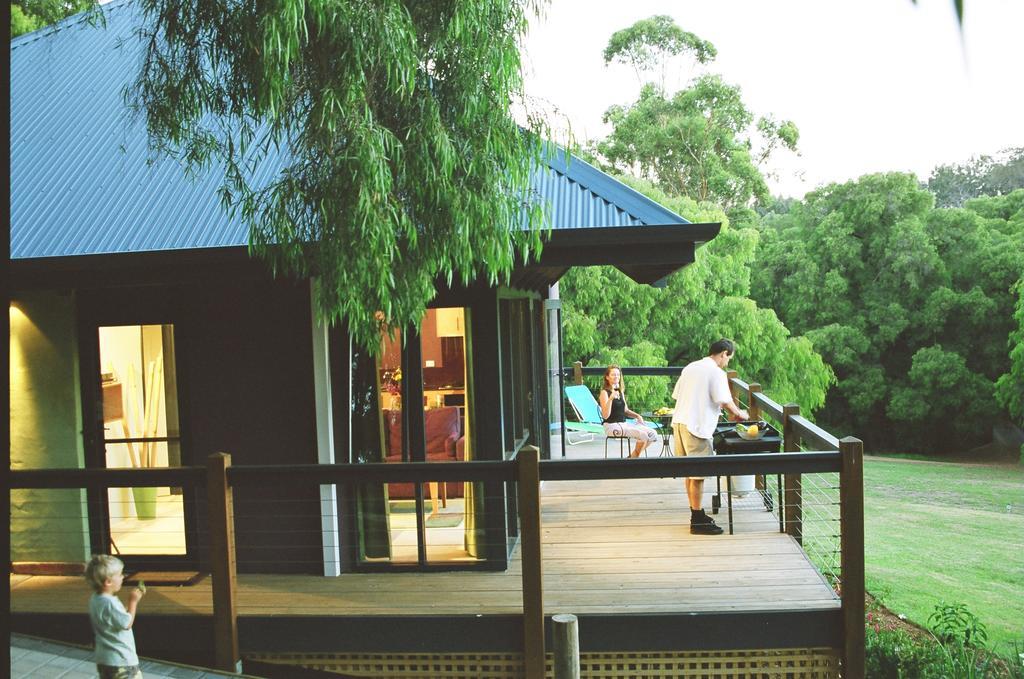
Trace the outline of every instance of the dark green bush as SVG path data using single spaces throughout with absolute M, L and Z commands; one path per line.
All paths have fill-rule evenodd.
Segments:
M 937 644 L 929 640 L 918 640 L 902 630 L 869 624 L 866 631 L 865 660 L 865 676 L 880 679 L 907 679 L 914 678 L 927 679 L 943 677 L 941 669 L 944 663 L 942 654 Z
M 877 609 L 867 612 L 865 644 L 865 676 L 875 679 L 1020 679 L 1022 672 L 1016 662 L 1018 658 L 1001 659 L 985 647 L 987 636 L 984 624 L 962 604 L 940 603 L 928 620 L 933 629 L 932 633 L 914 636 L 883 619 Z

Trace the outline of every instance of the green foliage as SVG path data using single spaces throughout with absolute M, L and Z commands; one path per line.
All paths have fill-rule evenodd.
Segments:
M 627 401 L 630 409 L 639 412 L 652 412 L 666 404 L 673 380 L 665 377 L 642 376 L 642 377 L 631 376 L 623 379 Z M 665 366 L 664 348 L 646 340 L 642 340 L 629 346 L 616 349 L 603 348 L 596 357 L 595 363 L 604 365 L 615 364 L 621 366 Z
M 941 651 L 937 644 L 916 640 L 905 631 L 881 625 L 873 619 L 869 612 L 865 636 L 865 676 L 874 679 L 922 679 L 942 676 L 936 671 L 942 662 Z
M 968 201 L 963 209 L 935 209 L 930 194 L 910 175 L 892 173 L 865 176 L 856 181 L 823 187 L 783 210 L 765 213 L 751 290 L 759 304 L 775 309 L 789 328 L 808 337 L 837 375 L 837 387 L 830 392 L 820 423 L 838 433 L 856 433 L 871 447 L 905 446 L 917 451 L 962 449 L 986 442 L 992 417 L 994 383 L 1008 371 L 1007 338 L 1015 325 L 1011 312 L 1018 297 L 1011 288 L 1024 272 L 1024 191 Z
M 16 4 L 11 4 L 10 9 L 10 17 L 11 21 L 10 28 L 11 38 L 36 30 L 42 26 L 40 19 L 36 16 L 25 12 L 21 6 Z
M 941 604 L 937 605 L 929 619 L 935 635 L 910 634 L 884 618 L 877 609 L 869 610 L 866 617 L 865 642 L 865 676 L 884 679 L 949 679 L 988 679 L 1020 677 L 1022 671 L 1014 666 L 1020 661 L 1013 657 L 1009 662 L 1001 659 L 985 647 L 986 640 L 985 627 L 963 604 Z
M 771 309 L 760 308 L 749 298 L 751 269 L 758 247 L 758 233 L 752 229 L 730 229 L 726 216 L 715 207 L 668 195 L 640 179 L 620 177 L 624 182 L 671 209 L 699 222 L 724 222 L 721 234 L 698 250 L 696 262 L 669 277 L 662 290 L 636 284 L 609 266 L 571 269 L 560 282 L 564 325 L 563 348 L 566 361 L 580 360 L 587 365 L 602 365 L 615 355 L 623 366 L 683 365 L 704 356 L 710 343 L 724 336 L 734 339 L 739 347 L 732 365 L 749 381 L 761 383 L 764 391 L 778 401 L 799 403 L 807 414 L 820 407 L 835 376 L 806 337 L 793 337 Z M 670 403 L 671 379 L 649 378 L 653 402 L 647 403 L 646 386 L 642 406 L 650 410 Z M 630 404 L 637 400 L 633 378 L 630 382 Z
M 986 626 L 962 603 L 954 603 L 940 602 L 927 621 L 942 644 L 984 645 L 988 639 Z
M 1011 417 L 1019 424 L 1024 425 L 1024 278 L 1020 278 L 1014 286 L 1017 292 L 1017 299 L 1014 317 L 1016 321 L 1016 327 L 1009 335 L 1007 343 L 1009 351 L 1010 367 L 1009 371 L 1001 376 L 996 383 L 996 394 L 999 401 L 1007 410 Z M 1022 448 L 1020 459 L 1024 460 L 1024 448 Z
M 957 164 L 940 165 L 934 169 L 927 183 L 927 188 L 935 194 L 938 207 L 957 207 L 963 205 L 969 199 L 981 196 L 993 196 L 1007 194 L 1024 187 L 1024 147 L 1003 149 L 997 157 L 986 155 L 976 156 L 963 163 Z
M 75 14 L 97 7 L 98 3 L 93 0 L 21 0 L 11 3 L 11 38 L 30 32 L 49 25 Z
M 523 93 L 519 48 L 532 0 L 502 0 L 368 3 L 351 0 L 284 0 L 256 5 L 208 0 L 190 5 L 166 0 L 141 0 L 147 22 L 141 33 L 147 46 L 141 72 L 125 97 L 144 114 L 153 149 L 179 157 L 192 168 L 221 163 L 227 174 L 221 193 L 224 204 L 250 224 L 250 249 L 267 259 L 277 274 L 317 277 L 319 315 L 330 323 L 345 319 L 354 338 L 368 349 L 377 345 L 381 326 L 400 327 L 419 323 L 438 280 L 467 282 L 479 277 L 494 282 L 506 278 L 515 261 L 527 259 L 541 248 L 540 206 L 526 201 L 530 169 L 542 149 L 533 134 L 524 134 L 510 112 Z M 259 166 L 286 154 L 289 164 L 275 177 L 263 181 Z M 543 136 L 545 126 L 534 118 L 530 129 Z
M 993 383 L 968 369 L 963 355 L 944 350 L 940 345 L 919 349 L 912 357 L 912 365 L 905 382 L 893 388 L 892 396 L 887 407 L 887 414 L 894 422 L 910 424 L 919 448 L 942 448 L 943 438 L 954 432 L 958 440 L 969 440 L 980 422 L 985 421 L 991 411 Z M 950 413 L 956 413 L 956 417 L 946 421 Z

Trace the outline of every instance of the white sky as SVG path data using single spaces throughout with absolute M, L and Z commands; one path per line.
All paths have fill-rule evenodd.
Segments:
M 798 197 L 820 185 L 879 171 L 912 171 L 925 180 L 936 164 L 963 161 L 978 153 L 992 154 L 1007 146 L 1024 146 L 1024 3 L 1019 0 L 967 0 L 962 34 L 948 0 L 813 0 L 550 0 L 525 41 L 526 93 L 556 108 L 569 121 L 578 140 L 602 138 L 609 132 L 600 117 L 609 105 L 634 102 L 640 86 L 632 67 L 616 64 L 605 67 L 601 55 L 611 33 L 652 15 L 668 14 L 683 28 L 714 44 L 719 54 L 708 70 L 741 87 L 744 102 L 757 115 L 772 114 L 778 119 L 792 119 L 800 130 L 800 157 L 782 150 L 769 162 L 780 177 L 769 182 L 773 194 Z

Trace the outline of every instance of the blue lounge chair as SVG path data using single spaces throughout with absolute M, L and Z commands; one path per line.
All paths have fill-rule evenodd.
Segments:
M 600 407 L 589 388 L 584 385 L 565 386 L 565 395 L 579 421 L 574 422 L 566 420 L 565 425 L 567 432 L 566 441 L 571 445 L 593 440 L 595 434 L 606 435 L 603 427 Z M 609 438 L 619 441 L 620 457 L 623 457 L 623 443 L 629 439 L 625 436 L 609 436 L 605 435 L 605 459 L 607 455 Z M 656 423 L 648 423 L 643 424 L 657 431 L 661 427 Z M 629 423 L 636 424 L 636 420 L 628 420 Z M 574 441 L 573 434 L 577 437 Z

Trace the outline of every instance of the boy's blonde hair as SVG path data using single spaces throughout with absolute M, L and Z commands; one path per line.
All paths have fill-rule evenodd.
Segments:
M 100 592 L 104 589 L 106 581 L 115 575 L 122 572 L 124 567 L 123 562 L 119 559 L 111 555 L 95 554 L 85 568 L 85 578 L 90 585 L 95 591 Z

